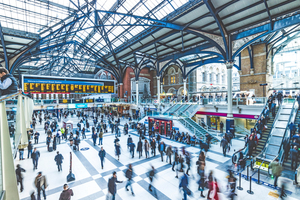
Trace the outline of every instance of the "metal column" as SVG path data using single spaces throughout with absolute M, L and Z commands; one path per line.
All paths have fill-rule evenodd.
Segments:
M 233 124 L 234 126 L 234 121 L 232 107 L 232 69 L 234 62 L 235 61 L 227 61 L 225 64 L 227 68 L 227 97 L 228 107 L 226 123 L 226 132 L 230 131 L 230 128 Z
M 139 95 L 138 82 L 137 80 L 136 82 L 136 105 L 138 106 Z
M 157 96 L 158 100 L 157 98 L 158 107 L 159 109 L 160 103 L 160 78 L 161 77 L 157 76 Z

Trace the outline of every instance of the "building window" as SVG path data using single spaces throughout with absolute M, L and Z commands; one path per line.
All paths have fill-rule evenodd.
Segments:
M 212 75 L 212 73 L 210 73 L 209 76 L 209 81 L 212 82 L 213 82 Z
M 219 74 L 216 74 L 216 83 L 219 83 Z
M 206 75 L 204 71 L 202 74 L 202 81 L 205 82 L 206 80 Z
M 171 78 L 171 84 L 175 84 L 175 75 L 172 75 Z
M 222 83 L 225 83 L 225 75 L 223 75 L 222 78 Z

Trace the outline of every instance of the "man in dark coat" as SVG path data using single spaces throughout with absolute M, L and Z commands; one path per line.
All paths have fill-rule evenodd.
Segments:
M 103 164 L 106 153 L 104 149 L 103 148 L 102 146 L 101 149 L 98 154 L 100 158 L 101 164 L 102 170 L 103 168 Z
M 133 159 L 134 157 L 134 155 L 135 145 L 132 141 L 129 145 L 130 152 L 132 156 Z
M 129 164 L 129 166 L 125 174 L 126 178 L 128 179 L 127 182 L 126 186 L 125 187 L 127 191 L 129 191 L 128 186 L 131 188 L 132 195 L 134 196 L 134 193 L 132 187 L 132 179 L 133 173 L 132 164 Z
M 63 188 L 65 189 L 61 192 L 61 194 L 59 200 L 71 200 L 71 196 L 75 195 L 73 194 L 73 190 L 71 188 L 70 190 L 67 184 L 64 184 Z
M 34 150 L 32 154 L 31 153 L 31 157 L 33 162 L 33 168 L 34 170 L 37 169 L 39 157 L 40 157 L 40 152 L 36 150 L 38 149 L 34 148 Z
M 156 144 L 155 139 L 152 139 L 151 143 L 150 141 L 151 149 L 151 153 L 153 156 L 153 153 L 155 157 L 156 155 Z
M 17 184 L 20 183 L 20 192 L 22 192 L 24 190 L 23 185 L 23 177 L 22 172 L 26 172 L 26 170 L 22 168 L 21 167 L 19 163 L 16 168 L 17 168 L 15 171 L 17 180 Z
M 163 163 L 163 158 L 166 146 L 164 142 L 162 140 L 158 147 L 158 149 L 161 155 L 161 160 Z
M 62 154 L 59 153 L 59 151 L 57 151 L 57 154 L 54 159 L 58 168 L 59 173 L 61 170 L 62 172 L 62 165 L 61 165 L 63 161 L 64 158 L 63 158 Z
M 117 183 L 121 183 L 124 181 L 119 181 L 118 182 L 116 173 L 114 170 L 113 175 L 109 180 L 108 183 L 108 191 L 112 196 L 112 200 L 115 200 L 115 196 L 117 191 L 116 184 Z
M 228 146 L 228 142 L 225 137 L 224 135 L 223 138 L 220 143 L 221 148 L 222 146 L 223 152 L 223 154 L 226 158 L 226 151 Z
M 293 149 L 290 150 L 291 162 L 291 169 L 293 170 L 297 168 L 298 160 L 298 155 L 297 146 L 294 146 Z M 295 162 L 295 166 L 294 168 L 294 164 Z
M 137 152 L 139 152 L 139 159 L 142 155 L 143 144 L 140 137 L 138 144 L 137 145 Z
M 127 145 L 129 149 L 129 144 L 132 143 L 132 139 L 130 135 L 129 134 L 127 141 Z

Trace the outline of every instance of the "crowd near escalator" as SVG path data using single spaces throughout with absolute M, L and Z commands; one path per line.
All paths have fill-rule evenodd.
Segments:
M 245 145 L 244 147 L 237 151 L 233 154 L 232 159 L 233 164 L 240 165 L 243 167 L 246 163 L 247 158 L 252 158 L 257 156 L 261 153 L 265 146 L 271 132 L 278 110 L 279 109 L 281 104 L 281 100 L 277 101 L 275 101 L 275 96 L 273 93 L 268 99 L 268 100 L 255 125 L 251 130 L 251 135 L 248 135 L 248 134 L 244 137 Z M 276 102 L 279 102 L 279 105 L 276 104 Z

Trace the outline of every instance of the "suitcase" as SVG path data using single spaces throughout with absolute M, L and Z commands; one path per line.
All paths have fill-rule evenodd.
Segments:
M 47 151 L 52 152 L 53 151 L 53 147 L 49 147 L 49 150 Z

